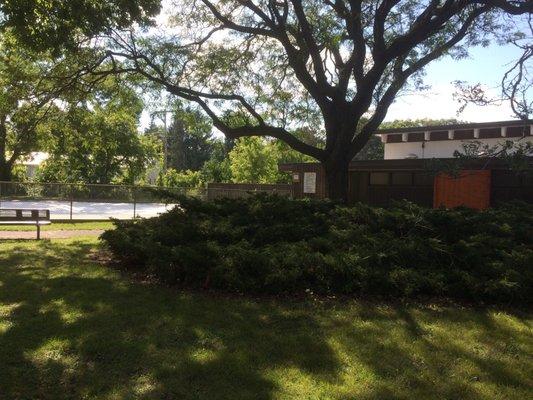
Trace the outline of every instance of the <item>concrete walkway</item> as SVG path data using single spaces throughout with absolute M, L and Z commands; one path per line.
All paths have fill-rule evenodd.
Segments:
M 84 236 L 98 236 L 104 232 L 104 230 L 41 230 L 41 239 L 57 239 L 74 238 Z M 0 239 L 36 239 L 36 230 L 32 231 L 0 231 Z

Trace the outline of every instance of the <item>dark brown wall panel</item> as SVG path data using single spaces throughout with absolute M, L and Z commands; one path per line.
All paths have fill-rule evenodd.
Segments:
M 501 137 L 501 129 L 499 128 L 485 128 L 479 130 L 479 137 L 480 139 L 487 138 L 497 138 Z
M 430 133 L 430 140 L 435 141 L 436 141 L 448 140 L 448 131 L 434 131 Z
M 397 143 L 402 142 L 402 135 L 400 134 L 390 134 L 388 135 L 387 136 L 387 143 Z
M 408 136 L 408 142 L 419 142 L 424 141 L 424 132 L 418 132 L 416 133 L 409 133 Z
M 530 134 L 530 128 L 531 127 L 528 126 L 524 127 L 508 127 L 507 130 L 507 137 L 516 137 L 529 136 Z
M 392 185 L 402 185 L 411 186 L 413 182 L 413 173 L 409 172 L 392 172 L 391 177 L 391 181 Z
M 472 129 L 467 129 L 465 130 L 456 130 L 454 133 L 454 139 L 462 140 L 473 139 L 474 139 L 474 130 Z

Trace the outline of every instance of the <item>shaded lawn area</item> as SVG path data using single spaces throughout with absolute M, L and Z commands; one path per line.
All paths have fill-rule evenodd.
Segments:
M 533 349 L 532 314 L 526 313 L 423 305 L 407 306 L 340 301 L 252 300 L 182 292 L 150 284 L 134 283 L 88 256 L 98 245 L 95 239 L 30 242 L 0 242 L 0 398 L 5 399 L 288 399 L 527 399 L 533 394 Z
M 92 221 L 88 222 L 60 222 L 42 226 L 40 230 L 97 230 L 101 229 L 106 230 L 114 229 L 114 224 L 110 221 Z M 33 225 L 0 225 L 0 231 L 35 231 L 37 228 Z

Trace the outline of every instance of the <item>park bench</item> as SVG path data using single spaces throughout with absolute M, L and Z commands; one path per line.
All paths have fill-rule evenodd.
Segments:
M 37 240 L 40 240 L 40 229 L 41 225 L 47 225 L 51 224 L 50 217 L 50 211 L 43 209 L 0 209 L 0 225 L 35 225 L 37 230 Z

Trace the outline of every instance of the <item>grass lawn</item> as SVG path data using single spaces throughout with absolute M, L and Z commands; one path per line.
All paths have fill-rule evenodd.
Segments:
M 76 222 L 56 223 L 52 222 L 52 224 L 48 225 L 43 225 L 40 230 L 95 230 L 104 229 L 102 230 L 112 229 L 114 226 L 112 222 L 108 221 L 99 221 L 95 222 Z M 35 231 L 36 227 L 33 225 L 0 225 L 0 231 Z
M 0 243 L 0 399 L 371 399 L 527 399 L 533 396 L 533 347 L 532 314 L 442 306 L 369 304 L 364 302 L 255 300 L 186 293 L 149 284 L 134 283 L 88 256 L 97 246 L 96 239 Z

